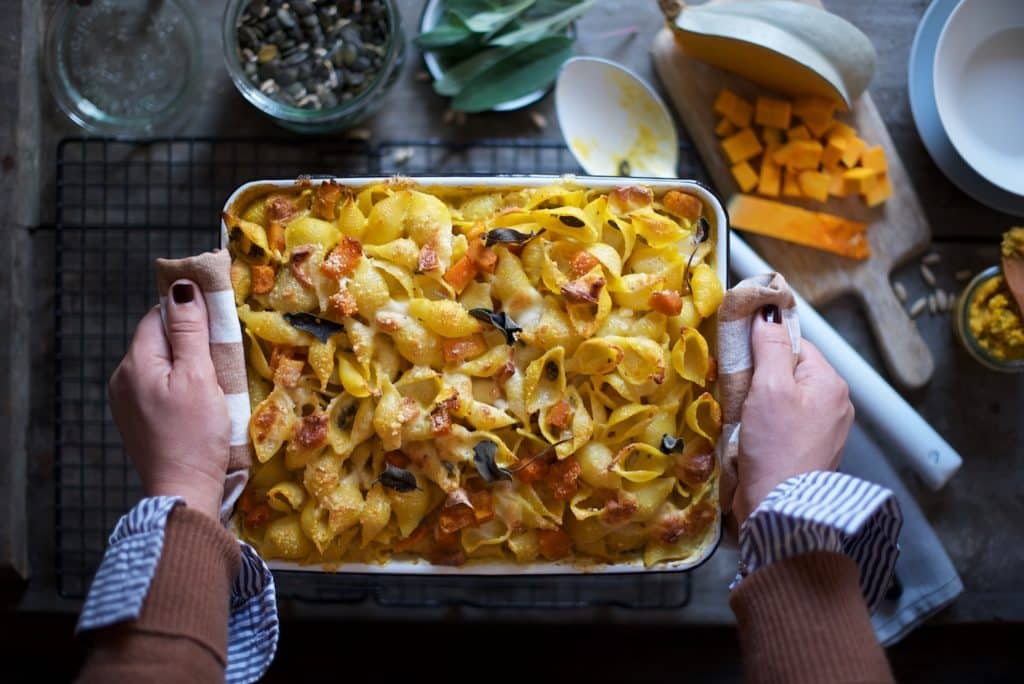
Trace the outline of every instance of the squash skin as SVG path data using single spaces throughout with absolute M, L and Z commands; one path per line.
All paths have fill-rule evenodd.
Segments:
M 827 98 L 848 109 L 867 88 L 875 69 L 876 51 L 866 35 L 847 21 L 821 8 L 790 0 L 712 0 L 696 6 L 681 5 L 677 16 L 669 21 L 677 42 L 686 53 L 700 60 L 744 77 L 771 90 L 794 96 L 815 95 Z

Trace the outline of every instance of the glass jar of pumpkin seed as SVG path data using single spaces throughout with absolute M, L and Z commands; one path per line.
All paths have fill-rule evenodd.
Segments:
M 344 130 L 362 121 L 378 109 L 399 75 L 405 52 L 405 41 L 395 0 L 228 0 L 223 23 L 224 57 L 233 82 L 244 97 L 261 111 L 286 128 L 303 133 L 318 133 Z

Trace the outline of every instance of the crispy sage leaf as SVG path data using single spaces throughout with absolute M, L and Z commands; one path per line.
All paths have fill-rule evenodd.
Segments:
M 405 493 L 419 489 L 414 474 L 409 471 L 387 463 L 385 469 L 381 474 L 378 479 L 381 485 L 401 493 Z
M 489 323 L 499 330 L 505 335 L 506 343 L 510 346 L 514 345 L 517 339 L 518 335 L 523 330 L 503 311 L 497 313 L 491 310 L 484 308 L 473 308 L 468 311 L 474 318 Z
M 700 215 L 693 239 L 698 244 L 705 242 L 708 238 L 710 233 L 710 226 L 706 218 Z
M 512 480 L 512 475 L 508 470 L 497 465 L 496 460 L 497 450 L 497 446 L 493 441 L 485 440 L 478 443 L 473 447 L 474 455 L 474 462 L 477 470 L 481 477 L 487 482 L 494 482 L 500 480 Z
M 564 36 L 554 36 L 537 41 L 475 76 L 465 86 L 453 100 L 452 105 L 454 109 L 470 113 L 485 111 L 500 103 L 525 95 L 539 88 L 544 88 L 554 81 L 561 67 L 573 54 L 572 39 Z
M 489 247 L 498 244 L 517 244 L 522 245 L 544 232 L 543 229 L 535 232 L 525 233 L 509 228 L 499 228 L 488 231 L 484 234 L 484 240 L 485 246 Z
M 318 317 L 308 313 L 296 313 L 292 314 L 286 313 L 284 316 L 285 320 L 295 328 L 314 335 L 320 342 L 325 343 L 333 335 L 345 329 L 341 324 Z
M 681 452 L 684 447 L 684 440 L 664 433 L 661 439 L 660 450 L 667 455 L 676 452 Z
M 694 245 L 694 247 L 689 256 L 684 270 L 683 279 L 684 285 L 690 292 L 689 274 L 692 262 L 700 245 L 707 240 L 710 234 L 710 226 L 707 220 L 702 216 L 698 220 L 697 227 L 691 239 Z

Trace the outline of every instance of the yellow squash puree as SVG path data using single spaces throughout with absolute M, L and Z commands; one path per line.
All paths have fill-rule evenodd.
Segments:
M 1003 360 L 1017 360 L 1024 359 L 1024 323 L 1002 276 L 995 276 L 978 285 L 969 304 L 969 324 L 971 332 L 981 347 L 996 358 Z
M 636 132 L 629 149 L 618 156 L 628 162 L 634 175 L 649 175 L 659 177 L 674 177 L 676 170 L 673 163 L 675 152 L 667 142 L 674 138 L 671 124 L 645 90 L 631 78 L 614 71 L 610 76 L 619 90 L 618 106 L 628 115 L 628 127 Z M 618 144 L 628 140 L 629 135 L 623 135 Z
M 1024 257 L 1024 227 L 1012 227 L 1005 234 L 1004 232 L 1001 248 L 1002 255 L 1006 257 Z

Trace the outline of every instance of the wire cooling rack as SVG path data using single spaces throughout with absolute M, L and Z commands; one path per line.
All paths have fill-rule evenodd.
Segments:
M 137 320 L 156 302 L 153 264 L 156 257 L 182 257 L 215 247 L 219 237 L 219 217 L 224 201 L 238 185 L 251 180 L 316 175 L 355 176 L 404 174 L 408 175 L 541 174 L 582 173 L 568 150 L 561 143 L 497 140 L 453 144 L 439 141 L 398 141 L 375 144 L 333 140 L 167 139 L 136 141 L 76 138 L 63 140 L 58 148 L 56 184 L 56 341 L 56 560 L 60 594 L 73 599 L 85 596 L 116 520 L 142 497 L 140 485 L 125 454 L 106 402 L 106 382 L 129 343 Z M 689 577 L 678 573 L 619 576 L 581 576 L 501 578 L 358 576 L 281 573 L 277 579 L 281 597 L 307 601 L 350 603 L 372 600 L 382 605 L 421 606 L 462 604 L 495 607 L 570 607 L 614 605 L 646 609 L 680 607 L 689 601 Z M 691 148 L 681 148 L 679 176 L 704 180 L 704 172 Z

